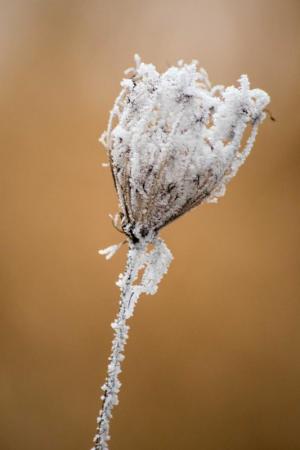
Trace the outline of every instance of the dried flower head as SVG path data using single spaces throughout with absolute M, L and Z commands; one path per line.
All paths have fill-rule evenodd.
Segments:
M 121 82 L 122 89 L 111 112 L 108 129 L 102 136 L 102 141 L 107 149 L 110 165 L 118 196 L 121 210 L 120 216 L 122 230 L 133 242 L 137 242 L 142 238 L 151 241 L 160 229 L 181 215 L 203 202 L 214 202 L 225 193 L 225 187 L 241 166 L 252 148 L 259 125 L 266 115 L 264 111 L 269 101 L 269 95 L 260 89 L 250 89 L 247 75 L 241 75 L 238 87 L 211 86 L 206 72 L 198 67 L 197 60 L 188 65 L 179 60 L 177 67 L 171 67 L 161 75 L 152 64 L 144 64 L 136 54 L 136 67 L 125 71 L 130 77 Z M 253 128 L 244 148 L 241 148 L 242 137 L 248 125 Z

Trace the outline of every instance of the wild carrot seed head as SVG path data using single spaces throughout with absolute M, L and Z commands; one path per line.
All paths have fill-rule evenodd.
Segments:
M 107 149 L 111 169 L 121 208 L 121 225 L 125 234 L 136 243 L 141 239 L 151 241 L 160 229 L 194 207 L 204 202 L 214 202 L 225 193 L 226 185 L 246 159 L 253 145 L 258 127 L 266 115 L 264 111 L 270 100 L 268 94 L 259 89 L 250 89 L 247 75 L 240 76 L 238 87 L 211 86 L 206 72 L 198 67 L 197 60 L 188 65 L 179 60 L 177 67 L 170 67 L 161 75 L 152 64 L 144 64 L 136 54 L 136 67 L 126 70 L 128 77 L 121 82 L 122 89 L 113 107 L 107 131 L 102 136 L 102 141 Z M 245 147 L 241 149 L 241 141 L 248 124 L 252 129 Z

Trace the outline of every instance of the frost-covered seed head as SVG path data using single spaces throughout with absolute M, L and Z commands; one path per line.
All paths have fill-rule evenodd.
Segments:
M 144 239 L 151 241 L 160 229 L 189 210 L 204 202 L 214 202 L 225 193 L 225 188 L 230 179 L 234 176 L 247 157 L 253 145 L 258 127 L 266 115 L 264 111 L 270 100 L 268 94 L 259 89 L 250 89 L 247 75 L 242 75 L 239 80 L 239 87 L 211 86 L 206 73 L 203 69 L 199 69 L 197 60 L 188 65 L 179 60 L 177 67 L 171 67 L 160 75 L 153 64 L 144 64 L 136 54 L 136 67 L 126 70 L 128 77 L 121 82 L 122 89 L 112 109 L 108 128 L 101 138 L 107 150 L 111 169 L 119 199 L 121 223 L 124 233 L 134 242 Z M 248 124 L 252 128 L 249 138 L 242 150 L 241 146 L 242 137 Z

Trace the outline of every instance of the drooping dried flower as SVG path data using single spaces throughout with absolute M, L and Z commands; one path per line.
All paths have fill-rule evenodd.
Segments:
M 150 240 L 163 227 L 192 208 L 203 202 L 213 202 L 225 192 L 225 186 L 235 174 L 248 155 L 254 142 L 258 126 L 265 116 L 264 110 L 269 101 L 269 97 L 264 91 L 257 89 L 250 90 L 247 75 L 241 76 L 239 88 L 232 86 L 226 89 L 221 86 L 211 87 L 206 72 L 202 69 L 198 70 L 196 60 L 188 65 L 180 63 L 178 67 L 172 67 L 160 75 L 153 65 L 141 63 L 140 58 L 136 56 L 136 69 L 130 69 L 132 77 L 121 82 L 122 90 L 111 113 L 108 129 L 102 139 L 107 149 L 112 172 L 121 207 L 121 225 L 124 232 L 131 240 L 137 241 L 150 235 Z M 245 147 L 241 150 L 240 146 L 244 131 L 248 124 L 253 128 Z
M 159 230 L 194 207 L 204 202 L 214 202 L 225 193 L 226 186 L 250 153 L 259 125 L 266 116 L 265 109 L 270 100 L 268 94 L 259 89 L 250 89 L 247 75 L 241 75 L 238 87 L 211 86 L 205 71 L 198 68 L 197 60 L 188 65 L 181 62 L 160 75 L 152 64 L 144 64 L 136 54 L 136 67 L 127 70 L 126 74 L 130 76 L 121 82 L 122 89 L 111 112 L 108 128 L 101 138 L 106 148 L 120 206 L 119 220 L 122 232 L 126 235 L 129 245 L 127 268 L 117 283 L 121 291 L 120 310 L 112 326 L 115 333 L 104 391 L 102 409 L 98 418 L 97 433 L 94 440 L 96 450 L 108 450 L 109 426 L 113 406 L 118 403 L 118 394 L 120 387 L 119 375 L 129 328 L 126 321 L 133 313 L 135 304 L 142 293 L 154 294 L 161 279 L 168 269 L 173 256 L 158 235 Z M 120 245 L 110 247 L 100 252 L 110 258 Z M 242 138 L 248 125 L 252 128 L 245 146 L 241 148 Z M 140 269 L 144 269 L 141 283 L 135 284 Z M 149 243 L 155 245 L 151 251 L 146 251 Z M 113 223 L 118 226 L 116 218 Z

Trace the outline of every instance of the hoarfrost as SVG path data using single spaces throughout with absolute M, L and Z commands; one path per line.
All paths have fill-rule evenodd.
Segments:
M 231 86 L 226 88 L 219 85 L 212 87 L 205 69 L 199 69 L 197 60 L 188 65 L 179 60 L 177 67 L 171 67 L 160 75 L 153 64 L 146 64 L 136 55 L 136 67 L 126 72 L 132 76 L 121 81 L 122 89 L 112 110 L 107 131 L 103 134 L 102 142 L 106 147 L 120 203 L 123 231 L 129 238 L 138 240 L 150 233 L 154 234 L 178 217 L 203 202 L 214 202 L 225 193 L 226 186 L 250 153 L 259 125 L 266 115 L 264 111 L 269 101 L 269 95 L 260 89 L 251 89 L 246 74 L 240 77 L 238 87 Z M 241 148 L 242 137 L 247 126 L 253 127 L 245 148 Z
M 118 396 L 121 385 L 119 378 L 121 371 L 121 362 L 125 359 L 124 351 L 128 335 L 129 327 L 126 323 L 127 319 L 132 316 L 137 301 L 142 293 L 154 295 L 157 291 L 158 285 L 164 275 L 167 271 L 173 257 L 170 251 L 160 237 L 153 240 L 153 250 L 147 251 L 147 242 L 142 242 L 138 244 L 131 244 L 128 253 L 127 267 L 125 273 L 120 275 L 117 284 L 121 292 L 120 309 L 116 319 L 111 325 L 114 331 L 114 336 L 111 353 L 107 370 L 107 374 L 106 383 L 100 388 L 104 391 L 104 395 L 100 397 L 103 402 L 102 408 L 97 419 L 97 433 L 94 438 L 95 446 L 95 450 L 107 450 L 108 446 L 110 422 L 113 406 L 118 404 Z M 111 248 L 114 252 L 116 246 L 112 246 L 101 252 L 104 254 L 111 255 Z M 140 270 L 144 270 L 140 283 L 136 283 Z
M 172 257 L 170 250 L 158 236 L 159 230 L 180 216 L 203 202 L 216 202 L 225 192 L 227 184 L 237 172 L 248 156 L 254 143 L 259 125 L 266 116 L 265 109 L 270 100 L 268 94 L 259 89 L 251 89 L 246 74 L 240 77 L 238 87 L 211 86 L 206 70 L 199 68 L 197 60 L 188 65 L 179 59 L 177 67 L 171 67 L 160 75 L 153 64 L 144 64 L 139 56 L 135 55 L 136 67 L 127 69 L 126 73 L 129 77 L 121 82 L 121 91 L 112 109 L 107 130 L 103 134 L 100 140 L 106 148 L 120 206 L 120 213 L 111 218 L 114 226 L 127 236 L 129 247 L 126 271 L 120 275 L 117 284 L 121 292 L 119 313 L 111 325 L 115 333 L 102 396 L 103 404 L 97 420 L 97 433 L 94 439 L 95 445 L 93 450 L 108 450 L 109 432 L 113 406 L 118 404 L 118 396 L 121 385 L 119 379 L 129 328 L 127 321 L 133 314 L 135 306 L 141 294 L 155 294 L 159 283 L 169 267 Z M 98 251 L 109 260 L 124 242 Z M 245 146 L 241 148 L 242 136 L 249 125 L 251 131 Z
M 114 254 L 118 251 L 121 246 L 122 246 L 123 242 L 120 242 L 122 243 L 112 245 L 104 249 L 99 250 L 98 252 L 101 256 L 102 255 L 106 257 L 104 258 L 108 260 L 111 259 Z

